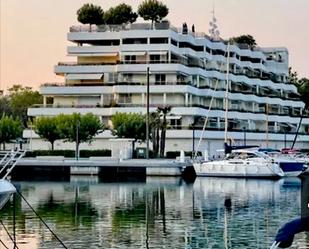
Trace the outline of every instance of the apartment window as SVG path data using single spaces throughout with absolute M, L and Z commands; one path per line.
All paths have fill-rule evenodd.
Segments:
M 177 47 L 178 45 L 177 41 L 173 39 L 171 39 L 171 44 Z
M 150 44 L 167 44 L 168 42 L 168 38 L 166 37 L 161 37 L 159 38 L 150 38 Z
M 126 55 L 125 58 L 125 62 L 128 63 L 135 64 L 136 62 L 136 55 Z
M 198 52 L 203 52 L 204 51 L 204 47 L 202 46 L 193 46 L 192 49 Z
M 150 55 L 150 62 L 153 63 L 160 63 L 160 55 Z
M 155 84 L 158 85 L 164 85 L 166 82 L 166 75 L 164 74 L 156 74 L 155 77 Z
M 126 104 L 124 103 L 132 103 L 132 94 L 130 93 L 126 93 L 128 94 L 119 94 L 119 101 L 117 101 L 121 104 L 122 103 Z
M 133 74 L 123 74 L 123 80 L 124 82 L 128 82 L 128 83 L 132 82 L 133 78 Z
M 114 40 L 103 40 L 99 41 L 99 45 L 104 46 L 119 46 L 120 44 L 120 40 L 112 39 Z
M 147 38 L 127 38 L 123 39 L 122 43 L 125 44 L 147 44 Z
M 181 129 L 181 119 L 171 119 L 170 122 L 171 127 L 174 129 Z
M 212 49 L 212 54 L 215 55 L 220 55 L 225 56 L 225 51 L 217 49 L 213 50 Z
M 108 76 L 108 81 L 111 82 L 117 82 L 118 80 L 118 74 L 116 73 L 109 73 Z
M 204 46 L 198 46 L 191 44 L 187 42 L 179 42 L 179 47 L 182 48 L 190 48 L 195 51 L 201 52 L 204 51 Z

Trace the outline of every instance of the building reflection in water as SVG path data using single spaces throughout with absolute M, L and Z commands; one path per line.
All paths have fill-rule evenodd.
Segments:
M 69 248 L 243 248 L 268 248 L 283 220 L 289 220 L 300 215 L 300 179 L 295 179 L 292 185 L 285 179 L 279 181 L 246 179 L 210 178 L 197 178 L 193 184 L 188 184 L 179 178 L 147 178 L 145 182 L 114 182 L 104 183 L 91 180 L 80 179 L 70 182 L 20 182 L 20 189 L 27 199 Z M 31 248 L 60 248 L 60 246 L 33 215 L 23 202 L 19 199 L 17 207 L 17 227 L 18 241 L 26 242 L 18 246 L 22 249 L 27 247 L 26 238 L 36 237 L 36 247 Z M 12 228 L 11 220 L 12 212 L 9 203 L 0 215 L 8 227 Z M 305 238 L 301 237 L 299 241 L 305 245 L 309 245 Z

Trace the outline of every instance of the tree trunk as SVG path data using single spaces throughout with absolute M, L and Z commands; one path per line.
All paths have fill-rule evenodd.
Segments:
M 166 131 L 166 114 L 164 114 L 163 117 L 163 121 L 161 133 L 160 149 L 160 157 L 162 158 L 164 157 L 165 147 Z
M 132 152 L 131 157 L 133 158 L 134 153 L 135 149 L 135 141 L 136 140 L 132 141 Z
M 160 129 L 159 124 L 156 128 L 156 132 L 155 130 L 156 134 L 156 147 L 155 154 L 156 152 L 156 157 L 158 157 L 159 149 L 160 136 L 159 131 L 160 133 Z
M 152 127 L 152 132 L 151 130 L 152 138 L 151 137 L 152 147 L 154 159 L 156 156 L 156 145 L 157 147 L 156 142 L 156 131 L 155 127 Z
M 54 149 L 54 141 L 51 142 L 52 152 Z
M 77 161 L 79 158 L 79 144 L 81 143 L 76 142 L 76 146 L 75 157 Z
M 3 142 L 3 150 L 5 150 L 5 142 Z

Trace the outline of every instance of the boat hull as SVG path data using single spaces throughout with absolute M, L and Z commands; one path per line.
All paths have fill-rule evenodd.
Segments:
M 285 176 L 290 177 L 296 177 L 300 175 L 305 169 L 304 164 L 300 162 L 288 161 L 281 161 L 280 163 L 279 161 L 280 168 L 284 171 L 285 175 Z
M 2 180 L 1 178 L 0 183 L 0 210 L 4 206 L 12 194 L 16 192 L 16 190 L 13 184 L 6 180 Z
M 195 163 L 193 165 L 197 176 L 203 176 L 226 177 L 233 177 L 254 178 L 279 178 L 284 176 L 284 174 L 277 164 L 265 163 L 265 164 L 250 162 L 217 162 L 213 162 Z

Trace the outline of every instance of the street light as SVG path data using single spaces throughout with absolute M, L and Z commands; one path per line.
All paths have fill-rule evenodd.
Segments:
M 244 138 L 243 141 L 245 147 L 246 145 L 246 127 L 243 127 L 244 134 Z
M 76 160 L 79 160 L 79 132 L 80 122 L 78 119 L 76 122 L 76 145 L 75 156 Z
M 147 67 L 147 90 L 146 107 L 147 112 L 146 115 L 146 159 L 149 159 L 149 67 Z
M 284 148 L 287 148 L 286 144 L 287 140 L 286 142 L 287 138 L 287 130 L 285 127 L 284 132 Z
M 192 136 L 192 153 L 194 156 L 195 150 L 195 124 L 193 121 L 192 126 L 192 133 L 193 131 Z

